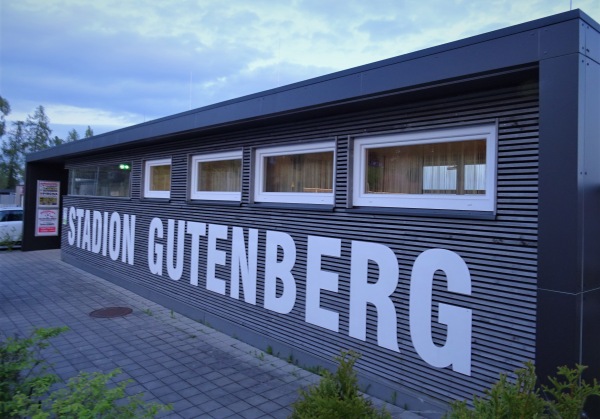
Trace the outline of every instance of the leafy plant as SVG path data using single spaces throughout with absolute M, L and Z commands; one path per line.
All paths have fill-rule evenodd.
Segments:
M 588 367 L 577 364 L 573 370 L 565 366 L 558 367 L 557 375 L 565 378 L 565 382 L 553 377 L 548 377 L 552 386 L 543 386 L 544 391 L 550 394 L 554 398 L 549 403 L 549 409 L 556 417 L 565 418 L 581 418 L 587 397 L 594 396 L 600 397 L 600 386 L 595 378 L 592 386 L 581 379 L 582 373 Z
M 49 345 L 47 340 L 67 330 L 66 326 L 61 328 L 36 329 L 28 338 L 9 337 L 5 342 L 0 342 L 0 417 L 13 417 L 13 412 L 25 408 L 47 393 L 52 385 L 58 381 L 58 376 L 46 372 L 48 367 L 41 357 L 40 351 Z
M 47 340 L 54 337 L 67 330 L 66 326 L 59 328 L 37 329 L 27 338 L 9 338 L 4 342 L 0 342 L 0 418 L 31 417 L 35 419 L 54 418 L 122 418 L 153 417 L 160 411 L 171 407 L 152 403 L 148 404 L 141 400 L 141 395 L 125 398 L 125 389 L 130 379 L 111 386 L 114 377 L 122 372 L 118 369 L 106 374 L 98 373 L 81 373 L 67 382 L 65 386 L 52 390 L 54 385 L 60 383 L 57 375 L 46 372 L 49 366 L 41 356 L 41 351 L 49 345 Z
M 18 246 L 21 241 L 22 236 L 20 235 L 18 236 L 16 242 L 13 236 L 8 232 L 4 232 L 4 234 L 0 236 L 0 248 L 6 248 L 6 250 L 10 251 L 14 250 L 15 246 Z
M 294 403 L 291 418 L 295 419 L 306 418 L 348 419 L 369 418 L 391 418 L 388 412 L 375 409 L 370 401 L 361 396 L 358 387 L 358 380 L 354 368 L 356 361 L 359 357 L 357 353 L 350 351 L 342 351 L 340 355 L 335 358 L 338 363 L 338 367 L 335 373 L 325 371 L 319 384 L 300 391 L 300 399 Z
M 473 402 L 474 409 L 470 409 L 465 401 L 456 401 L 450 404 L 451 410 L 445 417 L 453 419 L 490 418 L 496 419 L 529 418 L 574 419 L 581 417 L 584 405 L 589 396 L 600 396 L 600 386 L 596 379 L 591 386 L 580 378 L 586 367 L 578 365 L 573 369 L 563 366 L 558 368 L 558 375 L 565 377 L 566 381 L 561 381 L 557 378 L 549 377 L 551 386 L 541 386 L 545 392 L 553 397 L 548 401 L 536 386 L 537 378 L 533 362 L 526 362 L 524 368 L 515 371 L 516 379 L 514 383 L 510 382 L 505 374 L 501 374 L 498 382 L 490 389 L 485 391 L 486 397 L 482 398 L 474 397 Z
M 125 389 L 131 380 L 122 381 L 112 388 L 108 387 L 109 381 L 122 372 L 118 368 L 107 374 L 103 374 L 98 372 L 88 373 L 83 372 L 68 381 L 67 386 L 52 393 L 40 403 L 31 405 L 27 411 L 19 412 L 20 414 L 38 419 L 57 417 L 64 418 L 153 418 L 164 407 L 157 404 L 146 404 L 139 395 L 127 398 L 126 404 L 116 404 L 125 397 Z

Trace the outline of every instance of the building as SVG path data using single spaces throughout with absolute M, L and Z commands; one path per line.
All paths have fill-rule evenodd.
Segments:
M 24 250 L 61 247 L 64 260 L 262 348 L 268 347 L 305 365 L 328 365 L 341 348 L 360 351 L 359 375 L 372 394 L 418 410 L 473 396 L 497 380 L 499 373 L 513 370 L 533 359 L 541 376 L 552 375 L 559 364 L 588 364 L 590 376 L 600 376 L 600 156 L 600 26 L 583 12 L 575 10 L 478 36 L 194 110 L 28 155 Z

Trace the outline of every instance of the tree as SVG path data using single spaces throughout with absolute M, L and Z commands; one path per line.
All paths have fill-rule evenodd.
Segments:
M 12 129 L 7 132 L 5 117 L 10 113 L 11 109 L 7 100 L 0 96 L 0 152 L 0 188 L 14 189 L 24 178 L 24 172 L 25 154 L 42 150 L 68 142 L 78 141 L 81 137 L 75 128 L 69 131 L 66 141 L 57 136 L 51 137 L 52 131 L 50 127 L 50 121 L 42 105 L 37 107 L 33 115 L 28 115 L 26 121 L 17 121 L 12 123 Z M 85 132 L 85 138 L 93 136 L 93 129 L 89 125 Z M 6 134 L 6 138 L 1 138 Z
M 13 123 L 13 128 L 9 133 L 1 148 L 2 154 L 2 160 L 0 170 L 3 174 L 5 187 L 9 189 L 14 189 L 20 182 L 23 176 L 24 158 L 27 146 L 27 141 L 25 135 L 25 123 L 22 121 L 17 121 Z
M 39 151 L 47 148 L 51 145 L 51 140 L 50 136 L 52 132 L 49 119 L 45 113 L 44 107 L 41 105 L 36 108 L 33 116 L 28 115 L 25 125 L 27 140 L 27 151 L 32 152 Z
M 0 97 L 0 139 L 5 133 L 5 129 L 6 125 L 5 116 L 6 116 L 10 113 L 11 109 L 8 101 L 1 96 Z
M 80 138 L 79 134 L 76 129 L 71 129 L 73 130 L 69 131 L 65 142 L 73 142 L 79 140 Z

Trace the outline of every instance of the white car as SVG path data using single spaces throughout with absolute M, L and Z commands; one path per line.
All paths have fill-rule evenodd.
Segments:
M 23 207 L 0 207 L 0 247 L 6 246 L 21 242 L 22 238 L 23 220 Z

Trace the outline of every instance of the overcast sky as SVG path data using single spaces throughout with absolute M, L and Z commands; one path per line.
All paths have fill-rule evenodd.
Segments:
M 82 136 L 88 124 L 96 134 L 368 63 L 550 15 L 578 8 L 600 22 L 600 0 L 234 0 L 0 0 L 0 95 L 9 101 L 13 111 L 8 120 L 24 120 L 39 104 L 44 106 L 52 124 L 53 134 L 64 138 L 70 129 L 76 128 Z

